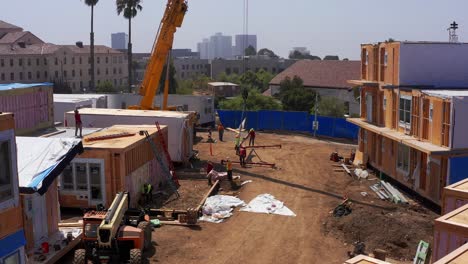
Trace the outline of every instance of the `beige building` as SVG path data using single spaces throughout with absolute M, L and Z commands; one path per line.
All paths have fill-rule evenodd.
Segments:
M 66 83 L 72 88 L 73 92 L 79 92 L 86 91 L 90 85 L 90 47 L 78 41 L 75 45 L 57 45 L 49 43 L 45 43 L 30 32 L 25 32 L 20 28 L 4 22 L 0 20 L 0 83 L 10 83 L 61 82 Z M 95 45 L 95 74 L 96 86 L 105 81 L 110 81 L 116 87 L 122 86 L 126 85 L 128 76 L 127 72 L 127 60 L 125 54 L 121 52 L 102 45 Z

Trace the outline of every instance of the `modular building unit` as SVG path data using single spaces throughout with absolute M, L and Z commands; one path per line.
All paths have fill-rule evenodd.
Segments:
M 71 111 L 73 111 L 78 108 L 92 108 L 93 104 L 92 100 L 86 99 L 77 99 L 59 98 L 58 99 L 56 95 L 54 95 L 54 121 L 64 123 L 65 117 L 65 113 Z
M 214 124 L 215 120 L 214 97 L 205 95 L 186 95 L 168 94 L 168 106 L 176 106 L 184 111 L 195 111 L 200 115 L 199 124 L 203 125 L 207 125 Z M 141 99 L 141 95 L 131 94 L 108 94 L 108 104 L 109 108 L 121 109 L 119 108 L 125 109 L 129 106 L 134 105 L 138 105 Z M 159 95 L 154 98 L 154 105 L 160 107 L 161 105 L 161 98 L 163 98 Z
M 24 135 L 45 128 L 52 127 L 54 122 L 53 103 L 53 91 L 51 83 L 25 84 L 13 83 L 15 84 L 0 84 L 0 112 L 10 112 L 14 114 L 17 135 Z
M 145 136 L 140 135 L 139 131 L 146 130 L 157 147 L 163 161 L 166 161 L 161 145 L 159 134 L 155 126 L 143 125 L 134 126 L 130 125 L 117 125 L 86 135 L 83 140 L 84 152 L 73 160 L 62 173 L 60 183 L 60 205 L 64 207 L 85 208 L 95 207 L 98 203 L 109 207 L 116 194 L 121 191 L 128 191 L 130 195 L 130 202 L 132 206 L 136 206 L 140 197 L 142 185 L 146 183 L 151 183 L 156 191 L 166 185 L 166 177 L 160 163 L 156 159 L 150 145 Z M 127 136 L 110 139 L 104 139 L 92 141 L 87 141 L 96 137 L 114 135 L 127 132 Z M 167 141 L 168 131 L 167 126 L 161 126 L 161 134 Z
M 25 256 L 25 252 L 24 248 L 26 241 L 23 229 L 22 212 L 19 196 L 18 176 L 17 157 L 15 135 L 15 124 L 13 114 L 9 113 L 0 113 L 0 170 L 3 170 L 0 174 L 0 263 L 26 263 Z
M 91 100 L 92 104 L 91 108 L 107 108 L 108 106 L 108 102 L 107 95 L 105 94 L 54 94 L 54 100 L 57 99 L 81 100 Z
M 442 214 L 446 214 L 468 203 L 468 179 L 466 179 L 446 187 L 444 189 L 442 197 Z
M 173 162 L 180 162 L 185 163 L 193 156 L 193 131 L 194 123 L 193 113 L 185 113 L 169 111 L 136 110 L 116 109 L 103 109 L 85 108 L 80 110 L 83 127 L 107 127 L 115 125 L 150 125 L 155 127 L 155 122 L 168 126 L 168 147 L 171 158 Z M 66 126 L 73 127 L 75 123 L 73 111 L 66 113 Z
M 432 264 L 464 264 L 468 263 L 468 244 L 465 244 L 451 253 L 435 262 Z
M 447 255 L 464 244 L 468 242 L 468 205 L 465 205 L 451 212 L 436 219 L 434 223 L 434 234 L 433 261 L 436 261 Z

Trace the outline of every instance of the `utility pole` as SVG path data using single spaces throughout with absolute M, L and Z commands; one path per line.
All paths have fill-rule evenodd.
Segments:
M 314 137 L 316 137 L 316 133 L 318 129 L 317 113 L 318 111 L 318 93 L 316 90 L 315 97 L 315 102 L 314 106 L 315 110 L 314 117 L 313 127 L 314 131 Z

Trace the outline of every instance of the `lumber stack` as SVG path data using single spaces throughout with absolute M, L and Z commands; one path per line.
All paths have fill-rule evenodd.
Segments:
M 384 181 L 380 181 L 380 183 L 377 183 L 369 187 L 376 193 L 376 195 L 382 200 L 388 200 L 395 203 L 403 203 L 407 205 L 408 201 L 404 195 L 395 188 L 389 183 Z

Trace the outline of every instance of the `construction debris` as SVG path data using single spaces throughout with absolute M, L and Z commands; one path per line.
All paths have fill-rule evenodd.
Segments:
M 352 212 L 351 205 L 350 207 L 350 203 L 347 198 L 340 204 L 336 207 L 334 208 L 333 212 L 333 216 L 338 217 L 340 217 L 348 215 Z
M 395 203 L 403 203 L 407 204 L 408 200 L 405 198 L 403 194 L 396 189 L 389 183 L 384 181 L 379 181 L 381 182 L 370 186 L 371 190 L 373 190 L 381 200 L 389 200 Z
M 258 213 L 275 214 L 287 216 L 295 216 L 297 215 L 288 208 L 289 207 L 284 206 L 284 203 L 276 199 L 273 195 L 269 194 L 263 194 L 259 195 L 251 201 L 250 201 L 248 205 L 239 210 L 242 211 Z

